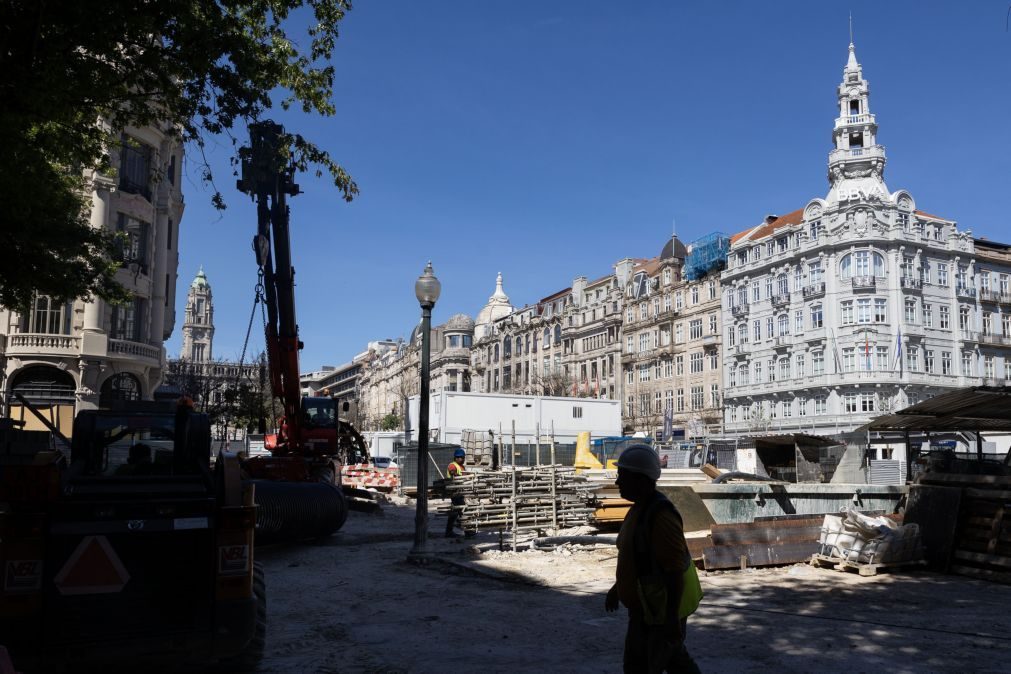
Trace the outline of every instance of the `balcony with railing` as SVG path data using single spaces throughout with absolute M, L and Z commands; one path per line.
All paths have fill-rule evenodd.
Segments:
M 784 307 L 790 305 L 790 296 L 787 292 L 783 294 L 776 294 L 771 297 L 771 302 L 773 307 Z
M 793 342 L 792 336 L 788 334 L 784 334 L 776 337 L 773 340 L 773 347 L 778 349 L 781 348 L 785 348 L 791 345 Z
M 978 342 L 988 344 L 1002 346 L 1011 346 L 1011 336 L 990 332 L 983 332 L 978 335 Z
M 749 306 L 746 302 L 745 304 L 736 304 L 731 307 L 731 313 L 735 318 L 745 316 L 749 313 Z
M 134 341 L 121 339 L 108 339 L 108 350 L 110 354 L 114 354 L 148 360 L 160 363 L 162 350 L 160 347 Z
M 843 126 L 862 124 L 876 124 L 875 117 L 873 114 L 859 114 L 857 115 L 847 115 L 837 118 L 835 122 L 835 128 L 839 128 Z
M 998 291 L 986 288 L 979 291 L 979 297 L 981 301 L 994 302 L 1004 304 L 1011 304 L 1011 294 L 1006 293 L 1002 293 Z
M 960 340 L 964 342 L 971 343 L 975 343 L 980 341 L 980 333 L 973 331 L 966 330 L 962 330 L 960 336 Z
M 853 276 L 851 279 L 851 285 L 854 290 L 861 289 L 865 289 L 874 290 L 876 287 L 876 278 L 873 276 Z
M 829 156 L 829 163 L 855 158 L 885 158 L 885 148 L 881 144 L 868 147 L 859 147 L 833 150 Z
M 38 355 L 63 356 L 77 357 L 80 353 L 81 338 L 79 336 L 55 334 L 35 333 L 15 333 L 8 336 L 6 353 L 7 357 Z
M 815 282 L 802 288 L 802 294 L 805 299 L 812 298 L 824 295 L 826 290 L 826 286 L 825 282 Z
M 975 299 L 977 295 L 976 289 L 975 288 L 963 285 L 964 286 L 956 286 L 955 291 L 957 297 L 967 299 Z
M 900 283 L 902 288 L 910 290 L 922 290 L 923 285 L 923 281 L 919 278 L 912 276 L 901 276 Z

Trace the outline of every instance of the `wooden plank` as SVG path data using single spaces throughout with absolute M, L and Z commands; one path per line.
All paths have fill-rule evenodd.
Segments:
M 960 550 L 956 549 L 954 553 L 954 557 L 961 560 L 974 562 L 1011 569 L 1011 557 Z
M 821 548 L 817 542 L 808 542 L 791 543 L 774 546 L 762 546 L 732 545 L 707 547 L 703 552 L 704 569 L 708 570 L 740 568 L 741 556 L 746 556 L 747 565 L 753 567 L 793 564 L 806 561 Z
M 794 527 L 782 529 L 756 529 L 745 531 L 734 530 L 730 531 L 719 531 L 714 528 L 712 532 L 713 546 L 732 545 L 753 545 L 757 544 L 772 545 L 789 542 L 818 541 L 822 529 L 820 525 L 813 527 Z
M 951 571 L 959 575 L 963 575 L 1006 584 L 1011 584 L 1011 573 L 994 571 L 986 569 L 982 569 L 960 565 L 951 565 Z
M 959 513 L 963 489 L 955 487 L 935 486 L 915 484 L 910 486 L 905 514 L 904 522 L 918 524 L 925 550 L 925 556 L 931 569 L 944 572 L 948 569 L 952 549 L 959 526 Z

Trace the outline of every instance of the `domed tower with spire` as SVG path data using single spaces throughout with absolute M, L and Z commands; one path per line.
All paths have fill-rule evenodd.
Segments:
M 479 312 L 475 321 L 474 334 L 474 340 L 478 341 L 490 332 L 492 324 L 497 320 L 512 313 L 514 309 L 503 289 L 503 278 L 500 271 L 497 275 L 495 290 L 484 307 Z
M 195 363 L 205 363 L 212 360 L 212 347 L 214 331 L 213 318 L 213 301 L 211 288 L 201 265 L 189 289 L 184 321 L 182 329 L 183 341 L 180 359 Z

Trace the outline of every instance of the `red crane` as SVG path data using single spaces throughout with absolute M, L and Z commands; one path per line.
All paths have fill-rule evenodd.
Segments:
M 340 462 L 352 459 L 355 454 L 368 455 L 364 440 L 352 426 L 339 418 L 336 402 L 332 397 L 301 397 L 299 376 L 299 350 L 304 346 L 299 339 L 295 308 L 294 271 L 291 259 L 287 197 L 299 194 L 299 187 L 294 181 L 294 168 L 284 152 L 288 141 L 283 128 L 274 122 L 264 121 L 249 125 L 250 145 L 243 153 L 238 189 L 252 197 L 257 207 L 257 232 L 253 239 L 253 247 L 261 275 L 262 297 L 266 307 L 265 339 L 272 394 L 283 402 L 283 414 L 276 436 L 267 436 L 265 444 L 273 456 L 249 458 L 243 466 L 251 477 L 278 480 L 339 482 Z

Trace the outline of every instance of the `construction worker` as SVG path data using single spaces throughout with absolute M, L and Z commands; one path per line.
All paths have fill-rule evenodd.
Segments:
M 461 494 L 454 494 L 451 498 L 451 502 L 452 506 L 448 514 L 445 533 L 445 537 L 449 538 L 460 536 L 453 530 L 460 517 L 462 507 L 465 505 L 465 497 Z M 454 452 L 454 458 L 447 468 L 446 473 L 446 479 L 453 479 L 463 476 L 465 472 L 466 451 L 461 448 L 457 448 Z M 475 534 L 472 532 L 465 532 L 465 536 L 470 537 Z
M 627 447 L 617 461 L 618 474 L 616 484 L 622 497 L 634 503 L 623 522 L 617 541 L 618 553 L 615 585 L 606 593 L 605 608 L 608 612 L 617 610 L 619 602 L 627 608 L 629 619 L 624 648 L 624 673 L 695 672 L 700 671 L 685 647 L 686 617 L 696 609 L 701 598 L 701 591 L 684 535 L 682 519 L 676 508 L 655 487 L 661 473 L 660 462 L 656 452 L 648 445 L 638 444 Z

